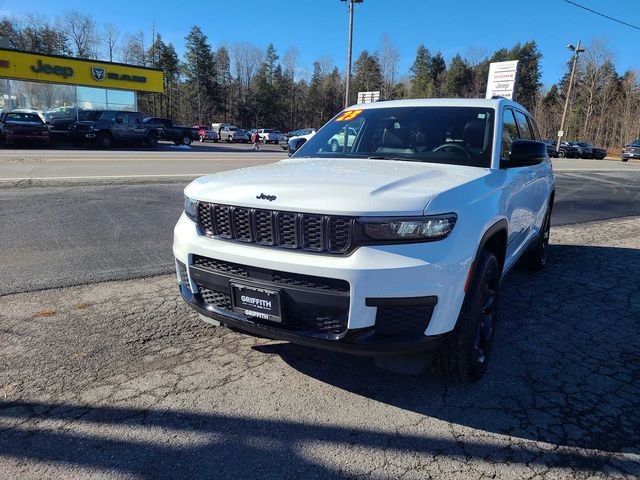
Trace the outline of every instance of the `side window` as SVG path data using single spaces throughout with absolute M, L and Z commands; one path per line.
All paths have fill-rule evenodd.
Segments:
M 501 153 L 501 159 L 508 159 L 511 146 L 513 141 L 519 138 L 518 130 L 515 119 L 513 113 L 512 109 L 505 109 L 503 112 L 502 146 Z
M 541 138 L 537 125 L 535 121 L 532 117 L 528 117 L 529 124 L 534 136 L 534 139 L 539 141 L 542 139 Z
M 116 122 L 125 124 L 129 122 L 129 120 L 127 114 L 123 113 L 119 113 L 115 115 Z
M 523 113 L 519 111 L 515 111 L 515 116 L 520 134 L 520 138 L 528 140 L 533 140 L 534 136 L 530 128 L 527 118 Z

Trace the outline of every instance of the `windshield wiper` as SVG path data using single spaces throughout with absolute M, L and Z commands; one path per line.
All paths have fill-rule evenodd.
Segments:
M 410 158 L 403 157 L 391 156 L 376 155 L 374 156 L 368 156 L 367 159 L 380 160 L 397 160 L 399 161 L 410 160 Z

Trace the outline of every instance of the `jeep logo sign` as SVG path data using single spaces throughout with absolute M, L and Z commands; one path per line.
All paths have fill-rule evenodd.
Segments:
M 51 75 L 55 75 L 60 76 L 64 78 L 72 77 L 74 73 L 73 69 L 70 67 L 56 66 L 44 63 L 39 59 L 36 65 L 32 65 L 31 70 L 35 73 L 41 73 Z
M 97 81 L 101 81 L 104 80 L 105 76 L 105 70 L 104 68 L 92 66 L 91 69 L 91 77 Z

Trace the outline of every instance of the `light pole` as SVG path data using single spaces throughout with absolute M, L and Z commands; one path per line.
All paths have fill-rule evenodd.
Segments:
M 340 0 L 348 2 L 349 6 L 349 22 L 348 45 L 348 58 L 346 74 L 345 101 L 345 109 L 350 105 L 349 97 L 350 98 L 351 67 L 352 61 L 352 47 L 353 27 L 354 5 L 356 3 L 362 3 L 364 0 Z
M 565 102 L 563 113 L 561 121 L 560 130 L 558 133 L 557 151 L 560 152 L 561 141 L 564 134 L 564 130 L 567 112 L 570 100 L 575 72 L 575 70 L 579 54 L 585 51 L 585 48 L 581 46 L 580 39 L 575 47 L 572 43 L 566 47 L 574 53 L 573 58 L 573 62 L 570 77 L 568 89 L 566 97 Z

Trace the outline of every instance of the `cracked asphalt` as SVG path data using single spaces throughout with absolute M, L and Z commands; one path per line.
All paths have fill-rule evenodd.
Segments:
M 0 478 L 70 478 L 374 478 L 637 478 L 640 474 L 640 266 L 640 216 L 622 219 L 553 228 L 549 267 L 536 275 L 516 269 L 503 282 L 495 352 L 487 376 L 472 386 L 447 386 L 431 373 L 411 378 L 375 369 L 371 361 L 252 337 L 204 324 L 179 299 L 173 275 L 0 296 Z

